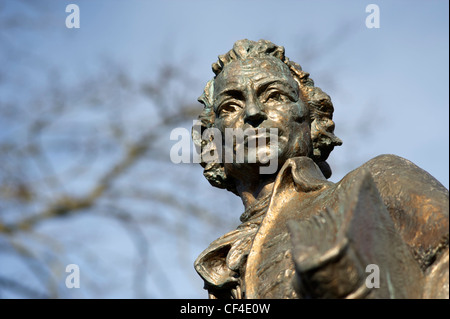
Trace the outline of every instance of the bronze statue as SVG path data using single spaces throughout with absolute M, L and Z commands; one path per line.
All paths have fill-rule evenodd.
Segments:
M 245 210 L 240 219 L 242 224 L 232 231 L 215 240 L 195 261 L 195 268 L 204 281 L 210 298 L 449 298 L 448 191 L 436 179 L 409 161 L 393 155 L 380 155 L 348 174 L 336 184 L 327 180 L 332 174 L 326 160 L 334 147 L 343 143 L 334 134 L 333 107 L 330 97 L 317 87 L 307 73 L 297 64 L 285 57 L 284 48 L 265 40 L 258 41 L 240 40 L 212 66 L 215 76 L 207 85 L 199 100 L 205 106 L 199 118 L 200 130 L 193 130 L 194 142 L 204 155 L 221 149 L 220 155 L 231 149 L 233 161 L 220 160 L 202 161 L 205 176 L 213 186 L 226 189 L 241 197 Z M 270 157 L 278 162 L 273 174 L 261 174 L 261 168 L 268 165 L 261 160 L 260 152 L 256 152 L 256 160 L 250 161 L 247 152 L 242 162 L 235 159 L 239 144 L 249 151 L 251 137 L 239 142 L 237 138 L 227 150 L 225 143 L 226 129 L 259 129 L 255 137 L 266 153 L 271 143 L 277 146 L 270 151 Z M 202 132 L 212 128 L 218 130 L 223 138 L 202 138 Z

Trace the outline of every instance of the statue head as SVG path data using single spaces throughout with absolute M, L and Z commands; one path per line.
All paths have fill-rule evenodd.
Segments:
M 209 128 L 216 128 L 222 133 L 226 128 L 241 129 L 277 129 L 277 159 L 280 168 L 288 158 L 299 156 L 307 156 L 313 159 L 327 178 L 331 177 L 331 170 L 326 161 L 334 146 L 343 144 L 334 134 L 334 123 L 332 119 L 333 107 L 330 97 L 319 88 L 315 87 L 312 79 L 298 64 L 289 60 L 284 54 L 284 48 L 265 40 L 254 41 L 240 40 L 235 43 L 232 50 L 221 56 L 212 66 L 215 77 L 207 83 L 199 100 L 205 107 L 199 117 L 201 132 L 192 131 L 195 145 L 203 152 L 210 152 L 219 141 L 202 140 L 202 132 Z M 205 176 L 212 185 L 221 188 L 225 188 L 237 195 L 235 179 L 239 177 L 239 171 L 249 169 L 249 163 L 225 163 L 221 161 L 208 162 L 201 161 Z M 224 144 L 223 139 L 219 144 Z

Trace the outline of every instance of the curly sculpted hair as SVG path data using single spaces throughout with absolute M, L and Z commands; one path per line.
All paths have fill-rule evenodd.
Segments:
M 252 41 L 246 39 L 235 42 L 232 50 L 218 57 L 218 61 L 212 64 L 212 69 L 215 74 L 214 78 L 207 83 L 202 94 L 197 100 L 205 106 L 198 118 L 200 129 L 193 128 L 192 134 L 194 143 L 202 156 L 201 164 L 204 169 L 204 175 L 213 186 L 226 189 L 237 194 L 235 182 L 226 175 L 223 164 L 219 161 L 209 162 L 203 162 L 203 154 L 214 149 L 213 140 L 202 140 L 202 134 L 205 129 L 214 127 L 216 115 L 214 109 L 214 80 L 224 67 L 233 61 L 239 60 L 243 61 L 248 58 L 264 58 L 269 56 L 277 58 L 287 65 L 293 77 L 299 85 L 300 97 L 308 108 L 311 122 L 311 136 L 313 148 L 312 158 L 322 171 L 326 178 L 331 177 L 331 170 L 326 160 L 334 147 L 342 144 L 341 140 L 334 135 L 334 123 L 331 118 L 334 110 L 330 97 L 319 88 L 314 86 L 313 80 L 309 77 L 309 73 L 303 71 L 300 65 L 288 59 L 285 55 L 284 47 L 278 46 L 267 40 Z

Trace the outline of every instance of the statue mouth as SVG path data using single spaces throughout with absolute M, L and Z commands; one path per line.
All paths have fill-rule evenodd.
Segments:
M 260 134 L 251 136 L 245 136 L 244 140 L 244 144 L 247 148 L 250 147 L 263 147 L 269 144 L 272 137 L 268 132 Z
M 245 135 L 243 143 L 246 148 L 260 147 L 264 147 L 274 143 L 277 143 L 279 138 L 278 129 L 277 130 L 276 134 L 275 134 L 268 129 L 266 128 L 264 129 L 259 129 L 254 133 L 256 134 L 251 134 Z

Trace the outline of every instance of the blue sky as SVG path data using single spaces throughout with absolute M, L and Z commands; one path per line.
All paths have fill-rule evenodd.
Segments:
M 79 81 L 100 69 L 102 61 L 111 60 L 130 72 L 136 78 L 155 78 L 158 67 L 169 61 L 183 65 L 194 77 L 196 89 L 186 95 L 186 100 L 194 103 L 208 80 L 212 78 L 211 64 L 216 61 L 218 55 L 227 52 L 237 40 L 245 38 L 256 40 L 263 38 L 285 47 L 287 56 L 302 65 L 303 69 L 310 73 L 316 84 L 332 97 L 335 109 L 336 133 L 345 143 L 333 151 L 329 160 L 334 173 L 331 179 L 336 182 L 352 169 L 377 155 L 389 153 L 405 157 L 430 173 L 449 188 L 449 84 L 448 1 L 334 1 L 330 0 L 306 1 L 212 1 L 75 0 L 71 1 L 39 1 L 42 10 L 35 10 L 16 1 L 5 1 L 0 10 L 14 10 L 27 16 L 37 17 L 41 26 L 20 33 L 20 37 L 9 37 L 10 45 L 27 51 L 29 56 L 22 59 L 20 64 L 7 66 L 11 77 L 28 76 L 27 89 L 38 89 L 42 80 L 48 80 L 42 70 L 43 65 L 62 73 L 62 81 L 69 83 Z M 189 171 L 186 176 L 195 176 L 197 186 L 206 198 L 222 197 L 228 199 L 222 209 L 235 212 L 236 222 L 242 210 L 238 198 L 221 190 L 212 190 L 204 178 L 200 167 L 195 168 L 181 165 L 175 169 L 180 173 Z M 192 269 L 188 280 L 178 269 L 174 272 L 183 284 L 176 297 L 204 297 L 200 281 Z M 65 28 L 66 6 L 71 3 L 77 4 L 80 9 L 80 29 Z M 364 9 L 372 2 L 380 7 L 380 29 L 368 29 L 365 25 L 367 14 Z M 210 243 L 206 241 L 204 246 L 191 249 L 189 257 L 192 261 Z M 161 250 L 168 251 L 172 249 L 169 243 L 161 240 Z M 189 195 L 188 190 L 179 188 L 180 195 Z M 211 235 L 211 241 L 222 234 Z M 17 94 L 23 92 L 11 91 L 7 94 Z
M 362 118 L 360 112 L 370 110 L 369 116 L 375 116 L 376 128 L 366 152 L 365 160 L 381 153 L 394 153 L 409 159 L 428 171 L 448 187 L 448 1 L 377 1 L 380 11 L 380 29 L 368 29 L 365 25 L 367 3 L 363 1 L 230 1 L 223 3 L 208 1 L 97 1 L 76 1 L 80 8 L 81 29 L 66 29 L 64 25 L 67 1 L 47 2 L 50 26 L 41 33 L 33 33 L 28 41 L 34 53 L 65 74 L 76 78 L 95 69 L 101 59 L 109 57 L 139 77 L 151 75 L 157 67 L 169 59 L 186 63 L 198 80 L 200 94 L 202 84 L 212 77 L 210 66 L 217 56 L 229 50 L 235 41 L 242 38 L 256 39 L 265 38 L 285 47 L 287 56 L 299 63 L 310 73 L 316 84 L 332 97 L 335 107 L 336 133 L 340 134 L 340 124 Z M 310 64 L 301 60 L 301 53 L 312 44 L 316 51 Z M 334 153 L 352 153 L 350 136 L 344 136 L 344 145 Z M 330 75 L 335 83 L 328 87 Z

